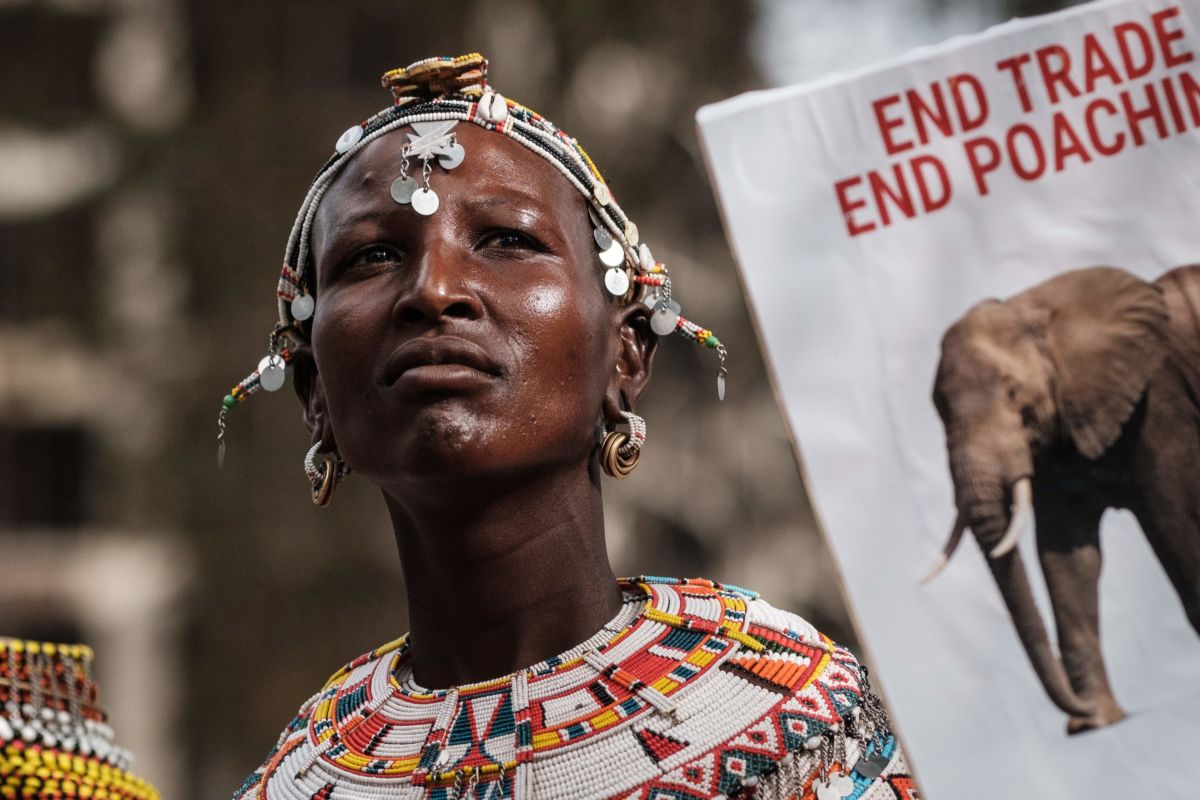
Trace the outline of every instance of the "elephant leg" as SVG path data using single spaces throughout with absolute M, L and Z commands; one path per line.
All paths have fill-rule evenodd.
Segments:
M 1150 392 L 1168 395 L 1157 403 L 1151 403 L 1140 439 L 1142 446 L 1137 452 L 1130 468 L 1138 483 L 1140 498 L 1133 510 L 1150 544 L 1179 597 L 1191 625 L 1200 636 L 1200 482 L 1197 478 L 1197 460 L 1200 456 L 1200 412 L 1181 402 L 1172 403 L 1168 391 L 1152 385 Z
M 1098 587 L 1102 562 L 1099 544 L 1099 523 L 1104 507 L 1089 506 L 1067 499 L 1061 491 L 1044 490 L 1034 493 L 1039 558 L 1053 608 L 1063 665 L 1075 692 L 1094 707 L 1094 712 L 1086 717 L 1070 717 L 1067 731 L 1072 734 L 1105 726 L 1121 719 L 1126 715 L 1112 694 L 1101 649 Z
M 1163 491 L 1171 497 L 1157 497 L 1152 508 L 1138 510 L 1137 517 L 1150 544 L 1179 597 L 1191 626 L 1200 636 L 1200 497 L 1192 490 L 1186 493 Z

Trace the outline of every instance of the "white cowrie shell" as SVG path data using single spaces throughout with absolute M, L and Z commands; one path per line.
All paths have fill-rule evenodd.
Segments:
M 481 98 L 479 104 L 480 111 L 488 121 L 498 124 L 503 122 L 508 117 L 508 108 L 504 97 L 498 93 L 494 92 L 486 92 Z
M 650 250 L 645 243 L 641 243 L 638 247 L 639 262 L 641 270 L 648 272 L 652 269 L 655 263 Z

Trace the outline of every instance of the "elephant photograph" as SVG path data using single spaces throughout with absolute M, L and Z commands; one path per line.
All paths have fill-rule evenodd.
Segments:
M 1200 264 L 1172 268 L 1151 283 L 1117 267 L 1098 266 L 1064 272 L 1004 300 L 989 299 L 975 305 L 944 332 L 932 398 L 944 429 L 957 518 L 930 578 L 943 569 L 968 529 L 978 542 L 1028 659 L 1048 698 L 1068 716 L 1066 731 L 1074 734 L 1111 725 L 1126 716 L 1109 683 L 1100 631 L 1101 519 L 1107 509 L 1124 509 L 1134 516 L 1193 629 L 1200 635 Z M 1031 579 L 1017 544 L 1031 529 L 1054 620 L 1057 652 L 1035 600 Z

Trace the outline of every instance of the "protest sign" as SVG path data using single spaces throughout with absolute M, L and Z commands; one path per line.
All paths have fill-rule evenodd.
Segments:
M 705 153 L 781 402 L 794 435 L 808 487 L 923 788 L 932 799 L 1196 797 L 1200 788 L 1200 541 L 1200 266 L 1200 164 L 1200 0 L 1110 0 L 1004 25 L 912 54 L 884 67 L 736 98 L 701 109 L 698 117 Z

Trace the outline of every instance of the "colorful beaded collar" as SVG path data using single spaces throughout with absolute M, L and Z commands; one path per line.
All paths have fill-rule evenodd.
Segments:
M 375 796 L 386 786 L 408 786 L 422 797 L 477 797 L 534 797 L 608 796 L 644 786 L 647 781 L 695 776 L 727 794 L 793 764 L 792 754 L 817 749 L 836 734 L 842 737 L 840 764 L 849 757 L 842 720 L 857 717 L 864 693 L 854 657 L 809 627 L 796 629 L 798 618 L 775 611 L 746 589 L 699 580 L 642 577 L 621 582 L 627 598 L 621 613 L 592 639 L 561 655 L 501 679 L 441 690 L 427 690 L 413 684 L 407 637 L 365 654 L 338 671 L 301 711 L 262 770 L 250 778 L 240 797 L 256 797 L 269 785 L 268 796 L 313 798 L 336 787 L 342 797 Z M 730 751 L 740 754 L 715 774 L 691 765 Z

